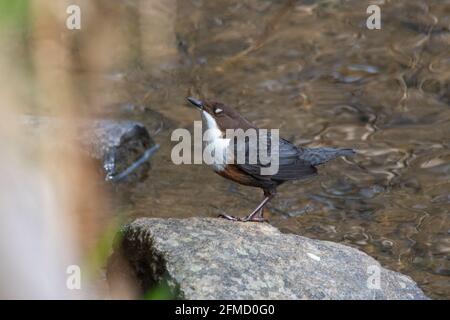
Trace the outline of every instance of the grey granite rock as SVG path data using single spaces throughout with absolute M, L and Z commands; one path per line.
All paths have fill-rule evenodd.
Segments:
M 127 225 L 123 228 L 108 266 L 108 278 L 117 277 L 117 272 L 128 273 L 127 277 L 135 279 L 143 292 L 164 280 L 169 284 L 175 296 L 186 299 L 427 299 L 416 283 L 407 276 L 382 268 L 378 262 L 366 254 L 354 248 L 336 243 L 311 239 L 291 234 L 283 234 L 269 224 L 232 222 L 214 218 L 166 219 L 141 218 Z M 377 285 L 377 273 L 379 273 L 379 289 Z M 124 260 L 128 266 L 124 270 Z

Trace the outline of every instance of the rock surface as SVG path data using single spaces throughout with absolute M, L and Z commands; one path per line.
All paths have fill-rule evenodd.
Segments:
M 378 262 L 366 254 L 356 249 L 336 243 L 311 239 L 291 234 L 282 234 L 276 228 L 264 223 L 239 223 L 213 218 L 167 219 L 140 218 L 123 228 L 108 267 L 108 279 L 116 277 L 127 269 L 129 279 L 133 279 L 144 293 L 162 281 L 167 283 L 176 297 L 187 299 L 427 299 L 415 282 L 405 275 L 382 268 Z M 123 268 L 123 261 L 127 262 L 127 268 Z

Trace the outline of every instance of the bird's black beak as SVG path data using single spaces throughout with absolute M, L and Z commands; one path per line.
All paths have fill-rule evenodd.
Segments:
M 203 102 L 200 100 L 190 97 L 188 97 L 187 100 L 192 104 L 198 108 L 201 109 L 203 109 Z

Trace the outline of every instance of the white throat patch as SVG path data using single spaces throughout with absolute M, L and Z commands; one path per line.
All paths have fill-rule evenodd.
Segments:
M 223 155 L 223 159 L 218 159 L 211 165 L 215 171 L 223 171 L 227 162 L 227 155 L 228 151 L 227 149 L 230 142 L 230 139 L 223 138 L 223 135 L 216 122 L 214 118 L 210 114 L 205 111 L 202 111 L 202 118 L 204 126 L 205 126 L 204 131 L 208 130 L 206 135 L 204 137 L 204 146 L 215 150 L 217 154 Z

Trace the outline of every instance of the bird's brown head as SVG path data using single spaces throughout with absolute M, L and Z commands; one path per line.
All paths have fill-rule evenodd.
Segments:
M 219 128 L 223 131 L 227 129 L 236 129 L 240 128 L 243 129 L 253 128 L 254 126 L 248 121 L 244 118 L 233 108 L 224 104 L 223 103 L 196 99 L 188 96 L 187 100 L 196 107 L 202 112 L 202 118 L 207 121 L 213 119 Z

